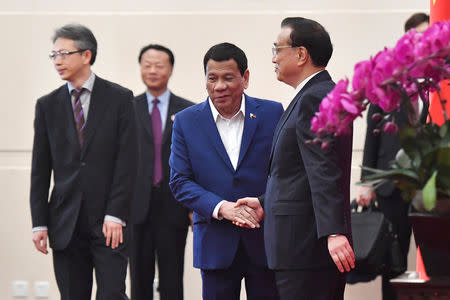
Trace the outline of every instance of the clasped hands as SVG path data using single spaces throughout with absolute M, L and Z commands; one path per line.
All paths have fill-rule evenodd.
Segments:
M 233 202 L 225 201 L 222 205 L 219 210 L 219 216 L 231 221 L 236 225 L 241 227 L 252 228 L 261 228 L 259 223 L 263 218 L 264 212 L 259 202 L 258 198 L 247 197 L 240 199 L 235 203 Z
M 236 203 L 230 202 L 225 202 L 222 206 L 224 209 L 225 214 L 222 214 L 223 217 L 231 221 L 237 226 L 249 228 L 260 228 L 259 222 L 263 219 L 264 212 L 258 199 L 258 198 L 247 197 L 239 199 Z M 354 252 L 346 236 L 341 234 L 327 236 L 327 241 L 329 253 L 333 261 L 340 272 L 349 271 L 355 267 L 355 259 Z M 219 210 L 219 214 L 221 214 L 221 210 Z

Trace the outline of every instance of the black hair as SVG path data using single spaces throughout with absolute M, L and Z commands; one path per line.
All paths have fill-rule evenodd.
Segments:
M 243 76 L 248 67 L 248 63 L 247 58 L 243 50 L 233 44 L 224 42 L 213 46 L 205 53 L 204 60 L 203 59 L 204 71 L 206 75 L 206 68 L 207 64 L 210 59 L 218 62 L 225 61 L 232 59 L 236 62 L 241 75 Z
M 292 48 L 302 46 L 307 49 L 314 65 L 318 67 L 326 67 L 332 55 L 333 47 L 328 33 L 323 26 L 316 21 L 300 17 L 288 17 L 283 20 L 280 27 L 289 27 L 293 30 L 290 35 L 291 43 Z
M 408 18 L 404 25 L 404 29 L 406 33 L 407 32 L 411 29 L 416 27 L 424 22 L 429 23 L 429 15 L 428 15 L 424 13 L 416 13 L 414 14 Z
M 151 49 L 162 51 L 168 54 L 171 65 L 174 66 L 174 56 L 171 50 L 161 45 L 157 44 L 149 44 L 141 49 L 141 50 L 138 57 L 138 61 L 140 64 L 143 55 L 145 52 Z
M 90 29 L 83 25 L 74 23 L 72 24 L 68 24 L 55 30 L 55 32 L 52 39 L 53 43 L 59 38 L 66 38 L 74 41 L 76 47 L 80 50 L 90 50 L 92 54 L 91 60 L 90 61 L 90 65 L 93 65 L 95 61 L 97 53 L 97 42 L 95 37 Z

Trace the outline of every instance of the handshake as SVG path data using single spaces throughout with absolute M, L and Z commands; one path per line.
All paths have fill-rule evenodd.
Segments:
M 236 203 L 227 201 L 224 202 L 220 208 L 218 214 L 219 216 L 231 221 L 235 225 L 240 227 L 251 228 L 260 228 L 259 222 L 263 219 L 264 211 L 258 199 L 258 198 L 247 197 L 239 199 Z

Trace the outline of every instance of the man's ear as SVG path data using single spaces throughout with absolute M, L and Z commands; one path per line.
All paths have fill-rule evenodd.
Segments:
M 247 69 L 244 73 L 243 78 L 244 76 L 244 89 L 247 89 L 249 84 L 249 70 Z
M 301 46 L 297 48 L 298 65 L 304 65 L 309 59 L 309 53 L 307 49 L 303 46 Z
M 92 59 L 92 54 L 91 50 L 85 50 L 82 54 L 84 63 L 86 63 L 90 65 L 91 57 Z

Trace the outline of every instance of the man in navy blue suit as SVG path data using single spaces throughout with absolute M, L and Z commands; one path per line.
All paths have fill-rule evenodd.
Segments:
M 235 207 L 236 200 L 247 195 L 259 196 L 264 192 L 267 179 L 270 150 L 272 139 L 276 125 L 284 110 L 280 103 L 253 98 L 243 94 L 248 85 L 249 75 L 245 53 L 235 45 L 228 43 L 221 43 L 210 48 L 204 58 L 204 68 L 206 76 L 206 86 L 209 96 L 204 102 L 188 108 L 176 115 L 173 127 L 171 156 L 169 162 L 171 169 L 170 187 L 176 199 L 194 212 L 194 267 L 201 269 L 203 284 L 203 299 L 239 299 L 242 278 L 245 278 L 247 299 L 277 299 L 277 295 L 273 272 L 268 270 L 264 246 L 262 225 L 258 223 L 263 209 L 254 211 L 246 206 Z M 240 228 L 231 223 L 242 219 L 249 220 L 249 225 L 255 229 Z

